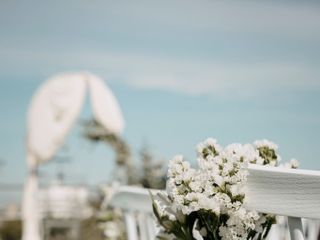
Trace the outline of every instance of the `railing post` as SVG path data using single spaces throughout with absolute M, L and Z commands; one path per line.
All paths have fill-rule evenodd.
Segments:
M 126 211 L 125 214 L 125 221 L 127 229 L 127 239 L 130 240 L 138 240 L 138 236 L 136 220 L 133 211 Z
M 150 240 L 150 237 L 148 236 L 147 225 L 147 214 L 143 212 L 140 212 L 137 214 L 138 220 L 139 234 L 140 238 L 138 239 L 143 240 Z
M 290 234 L 291 240 L 304 240 L 304 235 L 303 231 L 301 218 L 293 217 L 288 217 L 288 223 Z

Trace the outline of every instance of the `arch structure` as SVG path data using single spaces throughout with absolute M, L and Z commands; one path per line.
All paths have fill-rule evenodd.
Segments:
M 89 94 L 94 119 L 107 130 L 112 133 L 118 135 L 122 133 L 124 126 L 124 122 L 121 110 L 116 98 L 102 79 L 88 72 L 80 72 L 76 73 L 63 73 L 48 79 L 36 92 L 32 98 L 28 113 L 27 122 L 26 156 L 28 172 L 24 190 L 22 206 L 23 230 L 22 240 L 41 240 L 40 221 L 38 206 L 38 180 L 37 169 L 43 164 L 51 160 L 54 155 L 62 145 L 68 133 L 71 129 L 80 113 L 86 95 Z

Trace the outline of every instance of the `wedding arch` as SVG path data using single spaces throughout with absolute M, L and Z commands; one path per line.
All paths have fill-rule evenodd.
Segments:
M 68 133 L 79 115 L 84 102 L 85 97 L 89 92 L 92 111 L 95 120 L 109 132 L 118 135 L 122 133 L 124 126 L 124 122 L 121 110 L 115 97 L 104 81 L 95 75 L 87 72 L 78 72 L 76 73 L 65 73 L 54 76 L 46 81 L 38 90 L 33 97 L 29 109 L 27 119 L 26 158 L 28 170 L 24 191 L 22 206 L 23 230 L 22 240 L 40 240 L 40 223 L 37 198 L 38 192 L 38 175 L 37 173 L 39 166 L 51 160 L 54 155 L 62 145 Z

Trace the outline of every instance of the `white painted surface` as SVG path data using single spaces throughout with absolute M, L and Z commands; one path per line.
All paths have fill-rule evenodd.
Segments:
M 144 214 L 146 215 L 146 219 L 145 220 L 147 224 L 147 228 L 149 239 L 156 239 L 157 232 L 159 231 L 159 227 L 158 229 L 155 219 L 155 215 L 154 217 L 153 214 Z
M 309 218 L 320 219 L 320 172 L 315 171 L 279 168 L 277 167 L 270 167 L 254 165 L 248 166 L 249 173 L 247 185 L 246 199 L 248 200 L 246 204 L 249 209 L 254 209 L 260 212 L 269 213 L 286 216 Z
M 136 219 L 133 212 L 131 211 L 126 211 L 125 214 L 125 221 L 127 229 L 127 239 L 130 240 L 138 240 L 137 223 Z
M 139 231 L 139 239 L 142 240 L 150 240 L 149 236 L 148 235 L 148 228 L 146 220 L 147 220 L 147 214 L 143 212 L 137 212 L 137 216 Z
M 303 227 L 305 235 L 306 233 L 307 239 L 314 240 L 319 240 L 320 238 L 320 220 L 304 219 L 302 219 Z
M 121 186 L 114 194 L 110 203 L 112 206 L 120 208 L 125 210 L 138 211 L 147 212 L 152 213 L 152 202 L 149 193 L 148 189 L 143 188 L 139 187 L 125 186 Z M 154 194 L 159 190 L 151 190 Z
M 293 217 L 288 217 L 288 222 L 289 230 L 291 238 L 291 240 L 304 240 L 304 233 L 303 231 L 301 218 Z

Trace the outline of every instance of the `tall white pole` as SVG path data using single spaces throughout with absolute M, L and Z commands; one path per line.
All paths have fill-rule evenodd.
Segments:
M 23 230 L 22 235 L 22 240 L 41 240 L 40 227 L 39 211 L 38 196 L 38 168 L 36 160 L 32 154 L 28 153 L 27 156 L 28 169 L 27 178 L 24 188 L 24 193 L 22 205 Z

